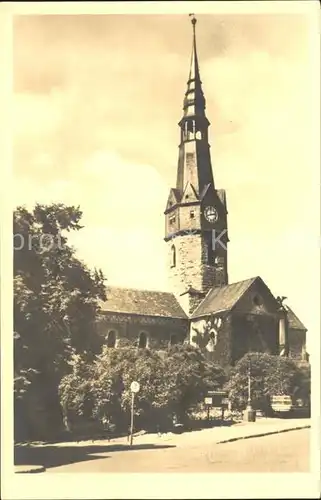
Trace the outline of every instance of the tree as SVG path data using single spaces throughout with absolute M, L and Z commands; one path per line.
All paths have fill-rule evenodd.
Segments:
M 301 384 L 302 376 L 299 368 L 292 359 L 261 353 L 247 353 L 243 358 L 238 361 L 236 365 L 231 371 L 229 380 L 226 386 L 233 406 L 238 409 L 244 409 L 246 405 L 248 397 L 248 374 L 249 366 L 251 369 L 251 394 L 253 406 L 266 412 L 270 412 L 270 397 L 274 395 L 287 395 L 294 396 L 299 389 Z
M 186 421 L 189 411 L 202 401 L 209 390 L 217 389 L 222 387 L 225 381 L 225 374 L 223 368 L 212 362 L 206 360 L 205 356 L 200 349 L 189 345 L 175 345 L 170 349 L 168 357 L 165 360 L 165 370 L 164 374 L 168 401 L 172 411 L 177 414 L 178 418 L 183 422 Z
M 95 320 L 99 307 L 99 300 L 105 300 L 104 278 L 101 271 L 96 270 L 92 272 L 80 261 L 75 257 L 75 250 L 68 244 L 66 233 L 81 229 L 80 221 L 82 214 L 78 208 L 57 204 L 46 206 L 37 204 L 32 212 L 23 207 L 18 207 L 14 213 L 13 227 L 14 257 L 14 317 L 15 339 L 15 393 L 18 413 L 24 412 L 24 422 L 36 414 L 38 407 L 47 418 L 47 427 L 55 428 L 60 420 L 60 409 L 57 394 L 58 383 L 68 369 L 67 360 L 73 352 L 86 352 L 89 359 L 95 352 L 99 352 L 100 342 L 95 332 Z M 39 426 L 39 420 L 34 423 L 35 431 Z
M 151 419 L 156 407 L 162 406 L 161 398 L 163 371 L 163 362 L 157 352 L 146 349 L 138 349 L 131 346 L 126 346 L 115 349 L 104 346 L 100 355 L 88 366 L 80 356 L 74 356 L 71 362 L 72 372 L 64 377 L 61 381 L 59 388 L 61 403 L 70 417 L 78 415 L 78 422 L 85 418 L 89 420 L 94 420 L 99 424 L 107 417 L 120 430 L 127 429 L 130 418 L 131 395 L 130 386 L 133 380 L 139 381 L 141 386 L 140 392 L 136 396 L 135 413 L 138 418 L 137 422 L 142 425 Z M 89 412 L 85 413 L 86 407 Z
M 60 385 L 60 397 L 62 403 L 70 414 L 78 414 L 81 418 L 85 417 L 85 401 L 90 402 L 87 406 L 91 413 L 86 417 L 95 420 L 98 424 L 106 416 L 117 426 L 119 430 L 127 428 L 130 420 L 131 393 L 130 388 L 131 381 L 137 380 L 140 384 L 140 389 L 135 398 L 135 422 L 138 427 L 147 429 L 156 428 L 158 424 L 164 428 L 170 423 L 171 415 L 176 414 L 180 420 L 186 419 L 188 412 L 201 401 L 208 390 L 222 387 L 225 377 L 223 369 L 212 363 L 207 362 L 200 350 L 191 346 L 176 345 L 172 347 L 164 357 L 159 352 L 146 349 L 141 349 L 129 344 L 115 349 L 104 347 L 101 354 L 97 356 L 89 371 L 85 371 L 83 361 L 79 356 L 72 359 L 73 368 L 72 373 L 63 378 Z

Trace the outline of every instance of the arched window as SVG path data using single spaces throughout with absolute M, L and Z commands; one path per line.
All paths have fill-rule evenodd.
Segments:
M 112 330 L 108 332 L 107 341 L 107 347 L 110 348 L 114 348 L 116 343 L 116 332 L 113 330 Z
M 218 333 L 216 329 L 212 328 L 211 329 L 209 333 L 209 337 L 213 344 L 213 346 L 216 346 L 217 342 Z
M 174 245 L 172 245 L 171 250 L 171 267 L 176 267 L 176 250 Z
M 146 348 L 147 346 L 147 336 L 145 332 L 141 332 L 139 335 L 139 339 L 138 346 L 140 348 Z

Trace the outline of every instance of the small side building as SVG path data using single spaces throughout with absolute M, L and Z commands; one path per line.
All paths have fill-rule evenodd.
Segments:
M 285 305 L 287 316 L 288 339 L 289 349 L 288 354 L 290 358 L 298 362 L 309 362 L 309 357 L 306 348 L 306 339 L 307 329 L 289 306 Z
M 107 287 L 107 300 L 100 304 L 101 310 L 97 326 L 98 332 L 105 340 L 106 345 L 110 348 L 120 346 L 125 339 L 137 347 L 163 350 L 176 343 L 183 343 L 188 333 L 188 318 L 175 297 L 172 293 L 117 287 Z

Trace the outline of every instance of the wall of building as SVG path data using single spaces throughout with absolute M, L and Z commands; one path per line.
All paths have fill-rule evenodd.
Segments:
M 289 357 L 298 360 L 306 360 L 306 331 L 304 330 L 293 329 L 289 328 L 288 331 L 289 353 Z
M 230 314 L 219 315 L 211 315 L 198 319 L 192 320 L 190 326 L 190 331 L 189 336 L 191 345 L 200 347 L 206 356 L 208 360 L 214 361 L 222 366 L 230 365 L 231 363 L 232 343 L 231 318 Z
M 177 295 L 184 292 L 190 286 L 197 290 L 207 292 L 213 286 L 215 274 L 214 267 L 207 265 L 207 246 L 203 237 L 197 233 L 190 235 L 186 235 L 178 236 L 167 243 L 168 247 L 168 257 L 169 283 L 173 292 Z M 176 263 L 175 267 L 171 267 L 172 261 L 172 246 L 175 245 Z
M 232 315 L 232 351 L 231 355 L 233 363 L 244 356 L 249 351 L 270 353 L 269 354 L 277 355 L 279 351 L 279 326 L 278 319 L 275 315 L 261 314 L 243 314 L 235 312 Z
M 273 315 L 261 314 L 247 314 L 234 312 L 230 313 L 213 315 L 191 321 L 167 318 L 148 317 L 115 313 L 106 313 L 102 315 L 97 324 L 98 333 L 107 340 L 108 332 L 112 330 L 116 332 L 116 346 L 120 347 L 124 341 L 128 340 L 133 343 L 138 342 L 139 334 L 145 332 L 148 339 L 148 347 L 152 349 L 166 349 L 170 343 L 171 335 L 175 335 L 177 342 L 182 344 L 187 338 L 191 345 L 200 347 L 209 360 L 215 361 L 222 366 L 227 366 L 233 364 L 251 350 L 255 352 L 264 352 L 276 355 L 279 349 L 278 338 L 278 320 Z M 302 337 L 298 336 L 296 346 L 292 348 L 292 357 L 296 353 L 297 359 L 299 355 Z M 208 335 L 210 331 L 215 333 L 215 345 L 208 343 L 210 339 Z
M 107 342 L 108 334 L 111 330 L 116 331 L 116 346 L 120 347 L 123 341 L 127 340 L 134 343 L 138 341 L 140 333 L 143 332 L 147 335 L 148 341 L 147 346 L 152 349 L 160 349 L 167 348 L 173 334 L 179 343 L 183 343 L 188 333 L 188 324 L 187 320 L 182 320 L 170 318 L 149 317 L 143 316 L 120 314 L 122 313 L 104 313 L 99 319 L 97 323 L 97 331 Z

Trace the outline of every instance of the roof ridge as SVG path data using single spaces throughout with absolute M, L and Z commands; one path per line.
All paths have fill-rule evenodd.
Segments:
M 237 281 L 235 282 L 229 283 L 220 287 L 221 288 L 227 287 L 235 285 L 242 283 L 249 282 L 253 282 L 257 279 L 260 278 L 261 280 L 260 276 L 254 276 L 256 277 L 249 278 L 242 280 Z
M 128 290 L 146 292 L 165 293 L 172 295 L 174 295 L 174 293 L 169 291 L 163 290 L 155 290 L 140 288 L 129 287 L 116 285 L 106 285 L 106 289 L 115 289 Z
M 245 285 L 244 289 L 241 294 L 234 302 L 230 307 L 231 310 L 235 305 L 243 296 L 246 292 L 253 284 L 256 280 L 261 279 L 260 276 L 257 276 L 243 280 L 242 280 L 218 287 L 212 287 L 208 292 L 204 298 L 197 307 L 192 314 L 192 317 L 197 317 L 200 313 L 202 316 L 202 307 L 206 301 L 213 291 L 216 291 L 219 295 L 223 290 L 223 293 L 230 288 L 231 289 L 240 285 Z M 224 310 L 226 309 L 222 309 L 222 311 Z
M 298 323 L 299 323 L 299 326 L 302 326 L 304 330 L 309 331 L 297 315 L 293 310 L 291 307 L 286 304 L 284 304 L 285 308 L 290 315 L 292 315 L 292 319 Z M 292 326 L 293 329 L 296 329 L 296 328 Z M 297 328 L 297 329 L 301 329 L 302 328 Z

